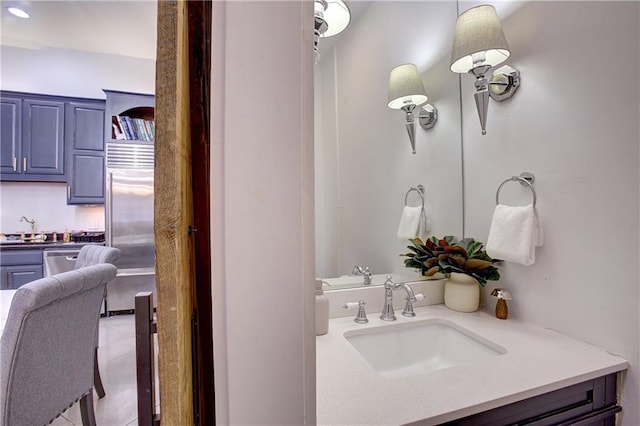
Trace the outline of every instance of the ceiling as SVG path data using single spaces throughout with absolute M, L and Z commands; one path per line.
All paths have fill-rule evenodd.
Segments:
M 125 1 L 113 0 L 109 1 L 99 0 L 70 1 L 48 0 L 2 0 L 0 36 L 0 44 L 32 49 L 53 48 L 61 48 L 120 55 L 150 59 L 155 59 L 156 47 L 157 2 L 153 0 Z M 28 19 L 21 19 L 10 14 L 6 8 L 12 6 L 20 7 L 32 16 Z
M 156 36 L 157 4 L 156 0 L 138 0 L 134 1 L 112 0 L 91 0 L 71 1 L 49 0 L 1 0 L 0 44 L 30 49 L 59 48 L 128 56 L 155 60 L 156 50 Z M 347 3 L 351 10 L 353 24 L 370 4 L 370 0 L 353 0 Z M 326 53 L 341 39 L 340 35 L 320 40 L 320 54 Z M 32 16 L 28 19 L 21 19 L 10 14 L 7 9 L 11 6 L 20 7 Z

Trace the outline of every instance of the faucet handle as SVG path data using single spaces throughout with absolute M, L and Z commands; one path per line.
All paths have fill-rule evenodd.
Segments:
M 371 284 L 371 280 L 372 274 L 369 269 L 370 268 L 366 267 L 363 273 L 364 281 L 364 285 L 366 286 Z
M 392 281 L 392 277 L 391 275 L 387 275 L 386 280 L 384 283 L 385 289 L 389 288 L 393 288 L 395 285 L 396 284 Z
M 358 302 L 349 302 L 342 306 L 345 309 L 350 309 L 358 307 L 358 311 L 356 316 L 354 322 L 361 324 L 368 323 L 368 319 L 366 315 L 365 308 L 366 303 L 363 299 Z
M 413 317 L 416 315 L 413 308 L 413 302 L 419 301 L 424 299 L 424 295 L 420 293 L 421 294 L 416 294 L 412 299 L 412 297 L 408 295 L 405 300 L 406 300 L 405 308 L 404 309 L 402 313 L 403 316 L 409 317 Z

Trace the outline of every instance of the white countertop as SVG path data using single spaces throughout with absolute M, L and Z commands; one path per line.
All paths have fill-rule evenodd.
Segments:
M 379 313 L 367 313 L 370 323 L 363 325 L 353 323 L 353 317 L 335 318 L 330 320 L 328 334 L 316 338 L 317 402 L 317 424 L 322 425 L 391 425 L 426 420 L 423 424 L 437 424 L 484 411 L 622 370 L 629 366 L 626 360 L 605 350 L 567 337 L 556 332 L 509 319 L 501 320 L 482 312 L 460 313 L 449 310 L 443 304 L 415 308 L 416 318 L 405 318 L 397 311 L 398 321 L 386 322 L 379 319 Z M 385 377 L 377 373 L 343 336 L 344 332 L 366 328 L 391 326 L 397 323 L 418 321 L 431 318 L 442 318 L 455 323 L 505 348 L 508 353 L 492 358 L 490 362 L 461 365 L 409 377 Z

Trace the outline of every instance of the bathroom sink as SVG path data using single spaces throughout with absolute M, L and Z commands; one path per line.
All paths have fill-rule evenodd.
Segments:
M 506 353 L 504 348 L 452 322 L 442 319 L 431 319 L 421 321 L 409 322 L 345 332 L 344 336 L 349 342 L 379 374 L 390 377 L 404 377 L 426 373 L 458 365 L 481 365 L 491 358 Z

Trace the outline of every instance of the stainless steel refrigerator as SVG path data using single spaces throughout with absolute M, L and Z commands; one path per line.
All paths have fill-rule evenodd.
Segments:
M 120 249 L 122 253 L 116 263 L 119 272 L 116 277 L 107 287 L 107 309 L 109 313 L 134 309 L 134 300 L 136 293 L 143 291 L 155 291 L 154 197 L 154 150 L 152 145 L 147 145 L 128 143 L 106 143 L 106 203 L 105 207 L 106 221 L 106 244 Z

